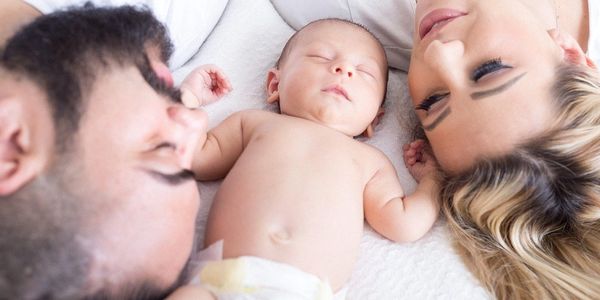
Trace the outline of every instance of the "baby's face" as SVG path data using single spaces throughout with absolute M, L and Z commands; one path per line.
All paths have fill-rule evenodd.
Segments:
M 315 121 L 351 136 L 360 135 L 376 116 L 384 97 L 387 71 L 387 64 L 382 47 L 369 33 L 353 25 L 334 21 L 325 21 L 308 26 L 300 33 L 287 56 L 280 67 L 279 100 L 282 113 Z

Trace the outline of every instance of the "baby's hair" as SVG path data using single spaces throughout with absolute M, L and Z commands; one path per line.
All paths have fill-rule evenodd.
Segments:
M 357 27 L 357 29 L 362 30 L 368 33 L 377 43 L 380 46 L 383 53 L 386 64 L 387 66 L 387 57 L 385 53 L 384 48 L 381 42 L 368 28 L 361 24 L 353 22 L 348 20 L 336 18 L 326 18 L 313 21 L 304 26 L 293 34 L 288 40 L 285 45 L 282 51 L 280 56 L 277 61 L 275 67 L 279 68 L 285 60 L 293 47 L 298 36 L 306 29 L 314 25 L 326 22 L 332 22 L 343 23 L 351 25 Z
M 276 62 L 275 67 L 279 69 L 285 61 L 287 57 L 293 48 L 295 43 L 304 30 L 314 25 L 327 22 L 341 23 L 350 25 L 369 34 L 378 45 L 383 55 L 385 68 L 384 73 L 384 87 L 383 100 L 381 104 L 383 107 L 387 93 L 387 86 L 389 74 L 388 75 L 387 55 L 384 47 L 380 40 L 366 27 L 364 25 L 347 20 L 343 19 L 335 18 L 325 18 L 323 19 L 315 20 L 302 27 L 301 29 L 297 31 L 289 38 L 281 52 L 280 56 Z

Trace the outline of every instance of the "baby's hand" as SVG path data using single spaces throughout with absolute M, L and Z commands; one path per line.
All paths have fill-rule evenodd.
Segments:
M 420 182 L 423 177 L 429 174 L 437 171 L 437 163 L 435 159 L 431 153 L 428 144 L 423 140 L 419 139 L 414 141 L 409 144 L 404 145 L 403 150 L 403 156 L 405 164 L 408 168 L 409 172 L 417 182 Z
M 230 82 L 221 70 L 217 67 L 213 65 L 203 65 L 196 68 L 185 78 L 180 87 L 182 94 L 182 101 L 187 108 L 196 108 L 200 106 L 214 102 L 230 92 L 232 88 Z

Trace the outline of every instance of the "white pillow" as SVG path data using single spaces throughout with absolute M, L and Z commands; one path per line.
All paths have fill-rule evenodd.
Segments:
M 190 59 L 199 49 L 221 17 L 229 0 L 205 0 L 201 1 L 193 0 L 85 0 L 25 0 L 25 1 L 45 14 L 73 5 L 80 5 L 86 2 L 92 2 L 98 6 L 109 5 L 114 6 L 127 4 L 132 5 L 144 5 L 150 8 L 159 21 L 165 24 L 168 29 L 175 48 L 175 51 L 169 63 L 172 69 L 177 69 Z
M 350 20 L 364 26 L 380 39 L 386 50 L 390 67 L 396 68 L 406 71 L 408 68 L 412 46 L 412 35 L 414 30 L 415 0 L 286 0 L 270 0 L 283 19 L 292 27 L 297 30 L 312 21 L 324 18 L 337 18 Z

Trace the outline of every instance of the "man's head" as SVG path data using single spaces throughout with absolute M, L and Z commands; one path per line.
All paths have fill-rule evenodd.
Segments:
M 268 102 L 278 101 L 282 113 L 318 122 L 350 136 L 360 135 L 376 120 L 385 95 L 388 72 L 386 56 L 382 45 L 370 32 L 360 25 L 347 21 L 335 19 L 323 19 L 308 24 L 290 38 L 285 47 L 275 69 L 270 70 L 267 82 Z
M 171 46 L 165 28 L 147 11 L 132 7 L 112 8 L 85 7 L 43 16 L 16 34 L 0 52 L 0 231 L 3 237 L 0 242 L 0 294 L 16 298 L 77 298 L 97 294 L 113 298 L 123 291 L 149 297 L 160 296 L 181 278 L 193 247 L 194 223 L 199 203 L 198 191 L 189 170 L 192 152 L 206 123 L 204 113 L 186 110 L 178 101 L 178 93 L 169 83 L 168 75 L 161 71 L 171 52 Z

